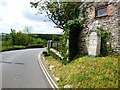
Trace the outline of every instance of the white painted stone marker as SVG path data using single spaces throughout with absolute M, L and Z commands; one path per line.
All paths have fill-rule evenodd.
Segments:
M 94 57 L 99 55 L 100 53 L 100 49 L 101 39 L 100 35 L 97 34 L 97 32 L 92 32 L 89 37 L 89 41 L 88 52 L 89 57 Z

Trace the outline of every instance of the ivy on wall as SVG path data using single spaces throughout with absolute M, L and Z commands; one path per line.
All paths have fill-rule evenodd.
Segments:
M 61 44 L 61 51 L 60 52 L 63 57 L 64 57 L 62 61 L 63 61 L 64 64 L 67 64 L 68 63 L 68 59 L 69 47 L 69 32 L 68 28 L 65 27 L 64 31 L 65 29 L 65 31 L 61 41 L 62 46 Z
M 61 54 L 64 58 L 63 59 L 63 63 L 66 64 L 73 60 L 77 55 L 79 52 L 79 48 L 78 44 L 79 45 L 78 43 L 80 42 L 79 39 L 80 32 L 83 30 L 85 22 L 86 22 L 87 17 L 86 14 L 87 16 L 86 12 L 87 13 L 86 9 L 87 9 L 85 5 L 82 9 L 82 13 L 79 12 L 81 11 L 78 11 L 80 15 L 81 16 L 76 17 L 72 20 L 70 20 L 65 24 L 64 33 L 63 37 L 61 41 L 62 45 L 61 50 Z
M 111 32 L 108 31 L 103 27 L 98 28 L 100 29 L 101 33 L 101 45 L 100 56 L 105 56 L 109 55 L 114 51 L 111 46 L 111 43 L 109 41 L 111 36 Z
M 79 45 L 78 47 L 79 39 L 80 31 L 82 31 L 83 27 L 83 23 L 79 21 L 82 21 L 78 19 L 74 19 L 76 20 L 69 21 L 67 24 L 68 27 L 70 31 L 69 34 L 69 41 L 70 39 L 69 44 L 69 60 L 72 61 L 70 60 L 74 59 L 74 57 L 78 54 L 79 50 Z
M 64 60 L 64 63 L 71 62 L 69 61 L 73 60 L 74 57 L 78 54 L 79 50 L 79 46 L 78 45 L 79 39 L 80 31 L 82 31 L 83 27 L 83 21 L 79 19 L 75 19 L 73 20 L 69 20 L 66 25 L 65 30 L 65 34 L 64 32 L 62 43 L 61 41 L 62 45 L 61 53 L 64 58 L 63 62 Z

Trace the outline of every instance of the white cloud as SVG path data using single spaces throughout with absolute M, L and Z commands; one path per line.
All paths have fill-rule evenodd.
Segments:
M 32 33 L 61 33 L 62 31 L 63 30 L 59 29 L 54 28 L 54 24 L 52 22 L 48 21 L 48 17 L 47 19 L 44 15 L 38 16 L 35 15 L 37 11 L 36 9 L 32 9 L 30 6 L 29 2 L 31 1 L 29 0 L 0 0 L 0 13 L 1 11 L 0 18 L 0 32 L 2 32 L 9 33 L 11 28 L 18 30 L 22 30 L 25 26 L 31 26 L 33 28 Z M 47 20 L 45 23 L 44 20 Z

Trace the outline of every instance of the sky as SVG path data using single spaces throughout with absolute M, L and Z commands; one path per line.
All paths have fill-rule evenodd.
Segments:
M 46 34 L 60 34 L 64 31 L 58 28 L 54 28 L 55 24 L 50 21 L 49 20 L 46 16 L 45 18 L 45 14 L 36 15 L 37 11 L 36 9 L 32 8 L 31 7 L 29 3 L 30 3 L 30 0 L 0 0 L 0 33 L 10 33 L 11 29 L 15 29 L 17 31 L 21 31 L 27 26 L 31 31 L 31 33 Z M 44 21 L 45 19 L 46 21 L 46 22 Z

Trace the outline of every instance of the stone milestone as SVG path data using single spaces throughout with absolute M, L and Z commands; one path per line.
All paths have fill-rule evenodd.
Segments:
M 89 57 L 95 57 L 99 55 L 100 54 L 100 50 L 101 38 L 97 33 L 98 32 L 91 32 L 90 37 L 89 35 L 89 40 L 88 53 Z

